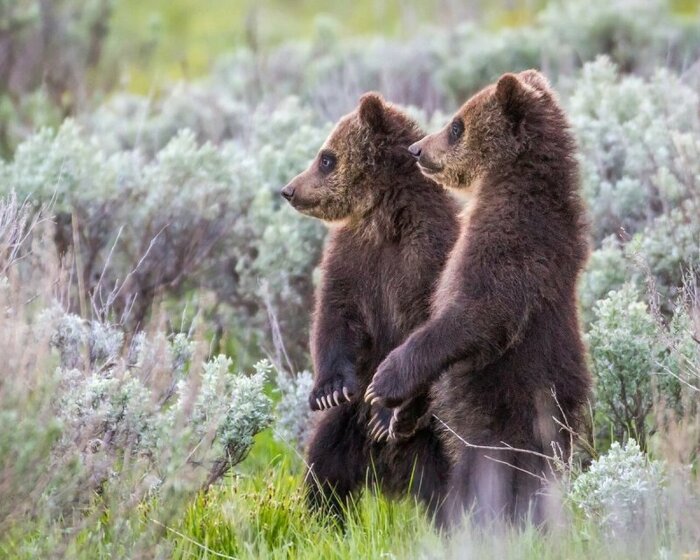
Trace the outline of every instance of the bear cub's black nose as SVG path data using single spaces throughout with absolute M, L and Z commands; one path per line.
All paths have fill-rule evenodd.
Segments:
M 291 185 L 287 185 L 282 189 L 280 194 L 288 201 L 289 201 L 293 198 L 294 194 L 294 189 Z
M 414 158 L 418 159 L 420 156 L 422 152 L 422 150 L 418 143 L 415 143 L 408 147 L 408 151 L 411 153 Z

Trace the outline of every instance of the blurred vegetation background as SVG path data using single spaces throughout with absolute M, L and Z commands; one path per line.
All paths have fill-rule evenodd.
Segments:
M 207 71 L 217 56 L 236 47 L 246 45 L 265 50 L 289 40 L 310 40 L 314 35 L 319 19 L 330 18 L 341 23 L 341 35 L 346 37 L 379 35 L 404 39 L 428 26 L 436 26 L 443 30 L 455 27 L 464 21 L 475 20 L 489 30 L 532 23 L 536 15 L 547 4 L 546 0 L 502 0 L 493 2 L 482 0 L 463 1 L 455 0 L 359 0 L 347 3 L 329 2 L 314 0 L 152 0 L 148 2 L 137 0 L 117 0 L 114 10 L 114 42 L 120 51 L 120 58 L 131 75 L 131 88 L 143 93 L 153 86 L 154 73 L 173 79 L 195 77 Z M 681 17 L 697 18 L 698 0 L 672 0 L 670 4 L 673 11 Z
M 205 73 L 217 56 L 236 47 L 245 46 L 265 50 L 285 41 L 312 39 L 320 19 L 328 18 L 342 23 L 341 32 L 342 36 L 380 35 L 403 39 L 427 25 L 453 26 L 466 19 L 477 18 L 489 27 L 528 23 L 545 2 L 532 0 L 509 2 L 469 2 L 426 0 L 361 0 L 350 3 L 331 3 L 314 0 L 268 1 L 261 2 L 228 0 L 156 0 L 149 2 L 134 0 L 120 0 L 114 10 L 114 41 L 127 49 L 123 60 L 133 77 L 132 87 L 139 92 L 154 85 L 149 69 L 164 73 L 168 78 L 189 78 Z
M 144 94 L 166 79 L 187 79 L 204 74 L 220 54 L 245 45 L 264 51 L 285 41 L 311 39 L 316 31 L 319 21 L 328 18 L 342 24 L 340 34 L 345 37 L 379 35 L 404 39 L 426 27 L 453 28 L 464 21 L 475 20 L 489 30 L 532 23 L 536 15 L 546 4 L 546 0 L 503 0 L 492 2 L 484 0 L 359 0 L 352 2 L 326 2 L 315 0 L 149 0 L 117 0 L 114 8 L 112 41 L 128 80 L 127 88 Z M 672 10 L 681 17 L 697 18 L 698 0 L 671 0 Z

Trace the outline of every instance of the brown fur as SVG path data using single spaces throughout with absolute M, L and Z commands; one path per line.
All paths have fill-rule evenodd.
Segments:
M 512 446 L 551 455 L 553 441 L 565 455 L 569 452 L 568 437 L 559 430 L 552 417 L 576 425 L 589 394 L 590 384 L 577 314 L 576 283 L 588 255 L 584 209 L 581 201 L 574 142 L 567 120 L 545 78 L 533 70 L 516 75 L 508 74 L 467 101 L 445 128 L 410 147 L 424 173 L 452 189 L 473 191 L 472 209 L 464 217 L 461 234 L 435 292 L 431 319 L 418 329 L 380 365 L 369 390 L 385 406 L 396 406 L 434 383 L 435 413 L 469 443 L 484 446 Z M 445 511 L 445 523 L 453 522 L 468 508 L 474 508 L 477 519 L 520 518 L 531 514 L 537 522 L 543 520 L 542 502 L 535 497 L 543 488 L 540 480 L 522 471 L 530 471 L 538 476 L 551 474 L 547 462 L 536 456 L 507 450 L 494 452 L 470 448 L 448 430 L 445 435 L 453 466 L 449 493 L 451 504 Z M 555 391 L 561 412 L 551 395 Z
M 322 262 L 322 281 L 316 296 L 311 346 L 316 382 L 310 398 L 310 407 L 324 409 L 309 445 L 308 460 L 311 467 L 308 492 L 313 506 L 329 502 L 336 507 L 366 482 L 369 473 L 388 493 L 406 493 L 413 479 L 411 491 L 433 507 L 440 500 L 446 479 L 447 460 L 433 426 L 417 420 L 426 413 L 427 392 L 402 407 L 411 426 L 406 430 L 410 437 L 380 443 L 371 438 L 369 422 L 373 412 L 382 423 L 388 423 L 391 411 L 366 404 L 360 397 L 380 362 L 430 315 L 430 296 L 457 235 L 457 210 L 455 202 L 417 169 L 406 147 L 424 135 L 413 121 L 374 93 L 364 96 L 358 109 L 341 119 L 308 169 L 287 184 L 282 194 L 300 211 L 333 224 Z

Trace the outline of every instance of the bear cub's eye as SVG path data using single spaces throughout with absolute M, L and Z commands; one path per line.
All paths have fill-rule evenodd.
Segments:
M 451 123 L 450 130 L 450 140 L 453 142 L 460 138 L 464 131 L 464 125 L 460 119 L 456 119 Z
M 324 173 L 328 173 L 332 171 L 336 164 L 336 158 L 332 153 L 328 152 L 324 152 L 320 154 L 319 166 L 320 170 Z

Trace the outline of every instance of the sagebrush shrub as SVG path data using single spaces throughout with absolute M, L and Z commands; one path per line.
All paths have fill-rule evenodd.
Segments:
M 647 431 L 645 423 L 654 403 L 653 380 L 660 372 L 663 350 L 657 338 L 656 324 L 645 303 L 641 301 L 637 288 L 627 283 L 621 290 L 611 292 L 607 298 L 598 302 L 594 309 L 595 317 L 587 334 L 595 380 L 596 406 L 612 423 L 618 435 L 628 432 L 644 445 Z
M 549 3 L 537 18 L 538 25 L 545 30 L 550 39 L 548 52 L 542 63 L 546 66 L 552 58 L 558 69 L 565 70 L 604 54 L 626 72 L 646 73 L 653 69 L 661 56 L 669 67 L 684 68 L 691 64 L 698 52 L 698 45 L 693 36 L 697 32 L 696 23 L 692 22 L 685 23 L 675 16 L 671 2 L 667 0 L 593 0 L 585 3 L 556 0 Z
M 587 266 L 583 273 L 579 287 L 579 298 L 585 323 L 589 324 L 593 318 L 595 305 L 598 301 L 604 299 L 611 291 L 621 288 L 625 282 L 637 278 L 632 264 L 626 256 L 623 243 L 615 236 L 609 236 L 602 240 L 600 246 L 591 253 Z
M 456 105 L 460 104 L 470 95 L 480 88 L 492 82 L 505 72 L 515 72 L 540 66 L 548 50 L 553 47 L 549 43 L 549 37 L 539 29 L 532 27 L 506 29 L 496 35 L 490 33 L 477 24 L 465 24 L 458 27 L 448 42 L 449 47 L 441 53 L 441 65 L 438 73 L 446 90 L 450 92 Z
M 211 440 L 202 447 L 197 461 L 211 470 L 210 482 L 217 480 L 231 467 L 242 460 L 253 443 L 253 436 L 271 423 L 271 403 L 263 389 L 271 367 L 265 362 L 258 363 L 252 376 L 231 372 L 232 359 L 219 355 L 204 363 L 200 372 L 192 363 L 195 343 L 180 332 L 171 338 L 150 341 L 140 332 L 133 351 L 124 354 L 124 332 L 117 326 L 94 321 L 86 321 L 55 306 L 39 316 L 37 322 L 38 333 L 49 333 L 48 339 L 60 356 L 60 365 L 56 372 L 57 393 L 54 398 L 57 418 L 62 422 L 63 442 L 73 442 L 81 453 L 105 453 L 112 461 L 127 452 L 150 457 L 153 469 L 160 471 L 165 467 L 158 462 L 176 442 L 185 448 Z M 154 372 L 161 378 L 155 383 Z
M 515 72 L 534 67 L 543 69 L 553 80 L 569 76 L 579 67 L 601 55 L 605 55 L 626 72 L 648 73 L 661 57 L 669 67 L 683 69 L 691 65 L 700 52 L 695 37 L 698 31 L 697 22 L 684 23 L 675 18 L 670 2 L 663 0 L 594 0 L 586 3 L 559 1 L 549 2 L 529 25 L 503 29 L 495 33 L 481 24 L 460 26 L 443 41 L 433 40 L 442 63 L 439 72 L 441 84 L 458 104 L 475 91 L 493 81 L 503 72 Z
M 666 473 L 663 463 L 648 459 L 634 439 L 629 439 L 623 447 L 617 442 L 612 443 L 608 452 L 592 462 L 588 470 L 579 475 L 573 482 L 569 497 L 576 507 L 580 508 L 586 516 L 595 520 L 607 531 L 614 533 L 639 531 L 649 527 L 649 523 L 657 511 L 662 514 L 663 487 L 666 479 Z
M 38 205 L 49 202 L 56 213 L 55 243 L 61 256 L 77 250 L 81 259 L 74 261 L 89 293 L 103 306 L 114 307 L 132 326 L 143 322 L 158 297 L 182 294 L 194 288 L 209 290 L 217 296 L 211 307 L 226 315 L 218 323 L 228 323 L 246 330 L 253 341 L 266 335 L 266 318 L 259 293 L 262 278 L 270 285 L 280 320 L 290 332 L 303 333 L 308 322 L 302 310 L 312 291 L 311 273 L 317 261 L 324 233 L 322 225 L 302 218 L 279 202 L 279 188 L 309 161 L 322 142 L 327 125 L 314 125 L 310 112 L 293 99 L 286 99 L 271 116 L 262 109 L 251 117 L 256 134 L 218 147 L 208 143 L 200 145 L 192 131 L 180 130 L 150 159 L 136 149 L 108 153 L 109 138 L 94 138 L 72 121 L 66 121 L 58 131 L 42 130 L 18 147 L 13 161 L 0 164 L 0 194 L 14 192 Z M 305 335 L 290 339 L 290 352 L 299 362 L 304 356 Z
M 249 376 L 231 374 L 232 360 L 222 354 L 205 363 L 199 385 L 189 386 L 181 381 L 178 388 L 178 400 L 172 411 L 175 416 L 172 424 L 177 425 L 185 418 L 184 430 L 194 434 L 196 440 L 205 441 L 212 435 L 211 419 L 215 419 L 213 444 L 215 460 L 206 484 L 211 484 L 217 480 L 232 466 L 243 460 L 253 443 L 253 437 L 272 422 L 270 399 L 264 394 L 264 385 L 272 366 L 263 361 L 256 364 L 254 374 Z M 205 450 L 204 457 L 212 455 Z
M 277 386 L 280 396 L 275 408 L 276 421 L 275 426 L 275 437 L 280 441 L 293 444 L 300 450 L 304 450 L 311 431 L 313 414 L 307 402 L 313 386 L 313 376 L 310 372 L 305 370 L 295 375 L 280 373 L 277 377 Z
M 655 218 L 689 196 L 693 186 L 686 183 L 685 165 L 678 166 L 675 139 L 679 133 L 692 131 L 696 136 L 700 130 L 697 93 L 668 71 L 660 70 L 648 81 L 636 76 L 623 76 L 616 65 L 607 58 L 602 57 L 584 66 L 580 78 L 573 87 L 568 106 L 581 150 L 583 191 L 590 204 L 596 240 L 623 230 L 630 236 L 651 224 Z M 669 181 L 661 182 L 657 179 L 664 174 L 679 177 L 674 188 L 664 188 Z
M 30 211 L 12 198 L 0 201 L 0 309 L 0 355 L 2 359 L 0 385 L 0 474 L 8 487 L 0 508 L 0 530 L 15 530 L 19 519 L 41 530 L 54 545 L 62 548 L 77 539 L 100 539 L 99 533 L 84 532 L 94 522 L 90 511 L 110 511 L 110 520 L 104 519 L 128 556 L 136 555 L 162 538 L 140 525 L 138 512 L 147 507 L 150 515 L 164 523 L 178 515 L 195 494 L 214 483 L 245 458 L 255 435 L 272 423 L 272 403 L 264 391 L 271 367 L 261 361 L 250 375 L 232 370 L 232 359 L 219 355 L 207 360 L 206 347 L 184 332 L 169 334 L 157 321 L 142 325 L 144 330 L 134 333 L 115 321 L 109 309 L 98 308 L 94 298 L 86 309 L 89 319 L 64 309 L 64 295 L 70 292 L 70 279 L 61 268 L 40 210 L 37 222 L 29 222 Z

